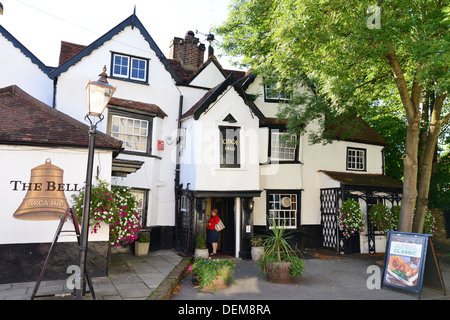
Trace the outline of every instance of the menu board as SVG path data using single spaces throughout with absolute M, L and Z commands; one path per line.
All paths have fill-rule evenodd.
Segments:
M 420 299 L 423 284 L 424 274 L 427 273 L 426 279 L 431 279 L 430 282 L 437 283 L 433 279 L 437 279 L 445 295 L 445 289 L 430 238 L 433 235 L 424 234 L 397 232 L 389 231 L 387 235 L 387 240 L 382 281 L 382 286 L 388 286 L 418 294 Z M 427 256 L 428 248 L 430 252 Z

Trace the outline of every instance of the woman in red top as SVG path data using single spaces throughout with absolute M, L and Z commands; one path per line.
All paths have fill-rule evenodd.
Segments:
M 211 212 L 211 216 L 212 215 L 206 228 L 207 230 L 207 242 L 212 244 L 212 249 L 211 256 L 216 255 L 217 251 L 218 242 L 219 234 L 216 230 L 215 227 L 217 223 L 218 223 L 220 219 L 218 215 L 218 210 L 214 208 Z

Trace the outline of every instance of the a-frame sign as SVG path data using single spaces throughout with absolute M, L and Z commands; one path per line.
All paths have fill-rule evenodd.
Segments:
M 418 294 L 420 300 L 423 286 L 443 291 L 446 296 L 446 291 L 439 265 L 436 256 L 431 239 L 432 235 L 425 234 L 388 231 L 382 279 L 382 287 L 387 286 L 406 291 Z

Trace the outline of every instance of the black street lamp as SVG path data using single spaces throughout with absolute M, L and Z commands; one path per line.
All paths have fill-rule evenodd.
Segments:
M 79 267 L 79 277 L 76 289 L 76 298 L 79 300 L 83 300 L 86 292 L 86 262 L 88 242 L 90 205 L 93 166 L 95 139 L 97 124 L 102 121 L 104 117 L 102 114 L 109 101 L 117 88 L 107 83 L 106 65 L 97 81 L 89 81 L 87 87 L 87 94 L 89 109 L 88 113 L 85 118 L 90 122 L 89 137 L 88 158 L 84 199 L 79 249 L 78 265 Z M 92 119 L 88 116 L 93 116 L 93 119 Z

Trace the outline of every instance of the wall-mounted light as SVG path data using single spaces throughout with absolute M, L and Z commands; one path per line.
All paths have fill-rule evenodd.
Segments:
M 250 214 L 253 210 L 254 206 L 254 202 L 253 198 L 246 198 L 244 202 L 244 209 L 246 213 L 246 214 Z

